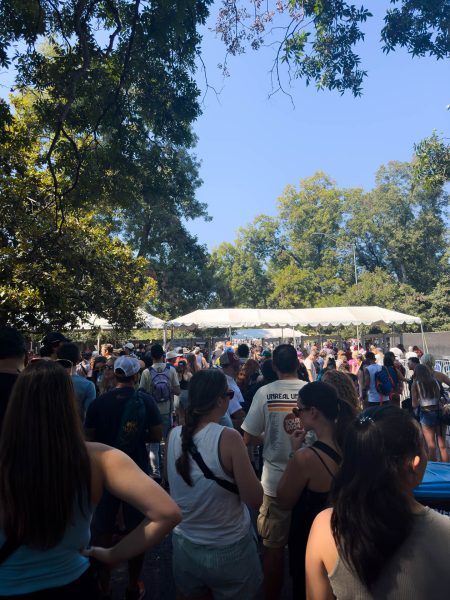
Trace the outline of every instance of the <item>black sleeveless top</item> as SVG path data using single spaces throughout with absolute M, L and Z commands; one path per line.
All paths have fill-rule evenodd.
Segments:
M 315 517 L 323 510 L 329 506 L 328 501 L 329 492 L 316 492 L 312 491 L 306 487 L 300 496 L 292 511 L 289 539 L 289 557 L 290 575 L 295 576 L 304 577 L 305 551 L 310 530 Z M 333 448 L 322 442 L 316 441 L 310 448 L 316 455 L 324 467 L 334 480 L 334 476 L 316 449 L 319 449 L 323 452 L 339 465 L 341 461 L 341 457 Z

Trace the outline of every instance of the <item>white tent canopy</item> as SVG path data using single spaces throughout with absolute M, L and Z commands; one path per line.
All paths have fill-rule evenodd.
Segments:
M 421 319 L 417 317 L 375 306 L 356 306 L 354 307 L 338 307 L 303 309 L 220 309 L 198 310 L 170 321 L 168 325 L 175 327 L 182 327 L 190 329 L 215 328 L 248 328 L 259 327 L 263 328 L 288 327 L 319 327 L 382 324 L 421 324 Z
M 87 319 L 80 323 L 79 329 L 86 330 L 99 329 L 103 331 L 108 331 L 113 330 L 113 326 L 105 319 L 94 315 L 88 315 Z M 138 309 L 137 314 L 138 323 L 139 322 L 143 323 L 146 329 L 163 329 L 165 325 L 165 321 L 162 320 L 141 309 Z
M 296 338 L 305 337 L 307 334 L 289 327 L 283 328 L 250 329 L 241 329 L 234 331 L 232 337 L 239 339 L 259 339 Z

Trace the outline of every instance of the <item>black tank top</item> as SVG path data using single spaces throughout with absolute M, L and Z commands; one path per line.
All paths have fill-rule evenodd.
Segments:
M 305 576 L 304 572 L 305 554 L 308 537 L 313 522 L 318 513 L 328 507 L 328 499 L 329 491 L 325 492 L 315 492 L 305 488 L 299 498 L 292 511 L 289 539 L 289 560 L 290 572 L 293 577 L 299 581 L 300 591 L 304 585 L 304 580 Z M 320 450 L 328 456 L 338 465 L 341 463 L 341 457 L 335 450 L 328 445 L 317 440 L 310 448 L 316 455 L 324 467 L 334 480 L 334 475 L 317 451 Z

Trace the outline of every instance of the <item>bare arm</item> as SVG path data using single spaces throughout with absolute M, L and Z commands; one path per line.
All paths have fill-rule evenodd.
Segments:
M 450 386 L 450 379 L 448 376 L 443 373 L 438 371 L 434 371 L 434 376 L 436 380 L 449 386 Z
M 117 544 L 111 548 L 92 547 L 83 551 L 84 555 L 93 557 L 107 564 L 113 565 L 140 554 L 150 547 L 160 542 L 181 520 L 181 513 L 178 507 L 166 492 L 149 477 L 126 455 L 121 451 L 102 445 L 88 446 L 90 457 L 94 461 L 96 470 L 102 478 L 103 487 L 116 497 L 131 505 L 142 513 L 145 517 L 141 524 L 127 535 Z
M 306 571 L 306 594 L 307 600 L 333 600 L 335 597 L 332 591 L 328 576 L 328 572 L 332 572 L 337 560 L 337 550 L 331 532 L 330 525 L 331 509 L 319 513 L 312 525 L 307 545 L 305 565 Z
M 241 409 L 230 415 L 234 428 L 238 430 L 241 426 L 245 418 L 245 412 Z
M 292 458 L 288 462 L 287 466 L 277 487 L 277 502 L 282 510 L 291 510 L 294 506 L 307 484 L 309 479 L 307 453 L 312 452 L 307 449 L 303 449 L 296 452 Z
M 412 406 L 415 408 L 419 406 L 420 402 L 419 396 L 416 383 L 413 383 L 411 390 L 411 394 Z
M 249 459 L 247 450 L 240 434 L 236 431 L 229 428 L 224 428 L 221 438 L 220 447 L 222 457 L 223 455 L 224 467 L 230 460 L 231 471 L 238 487 L 241 500 L 250 507 L 259 508 L 261 505 L 263 497 L 263 490 L 261 484 L 257 478 Z

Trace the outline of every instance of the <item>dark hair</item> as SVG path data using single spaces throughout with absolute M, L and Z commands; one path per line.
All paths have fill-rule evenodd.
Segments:
M 272 359 L 267 359 L 262 362 L 262 363 L 260 367 L 262 375 L 263 375 L 264 381 L 268 382 L 272 382 L 277 380 L 278 379 L 276 374 L 273 369 L 273 363 Z
M 175 462 L 177 471 L 189 486 L 193 485 L 190 473 L 189 450 L 192 445 L 193 434 L 201 418 L 207 415 L 215 408 L 218 398 L 226 392 L 228 388 L 226 377 L 220 369 L 206 369 L 195 372 L 190 381 L 188 395 L 188 404 L 186 410 L 186 420 L 181 432 L 182 452 L 180 456 Z
M 27 352 L 25 340 L 20 332 L 16 329 L 12 327 L 2 327 L 0 330 L 0 359 L 13 358 L 22 358 Z
M 279 371 L 284 374 L 288 374 L 293 373 L 297 371 L 298 364 L 298 360 L 297 353 L 295 349 L 292 345 L 288 344 L 281 344 L 276 347 L 273 353 L 273 366 Z
M 393 352 L 389 351 L 384 354 L 384 356 L 383 363 L 385 367 L 394 367 L 395 356 Z
M 248 345 L 244 343 L 240 344 L 239 344 L 237 348 L 237 355 L 241 358 L 248 358 L 249 356 L 250 350 Z
M 150 350 L 151 357 L 156 360 L 157 360 L 161 359 L 164 355 L 164 351 L 163 347 L 159 344 L 153 344 Z
M 58 359 L 68 360 L 74 365 L 80 362 L 80 351 L 78 346 L 74 343 L 70 342 L 66 342 L 57 347 L 57 355 Z
M 348 428 L 350 423 L 356 415 L 356 410 L 354 406 L 339 397 L 334 387 L 326 383 L 320 382 L 313 382 L 302 387 L 299 392 L 299 398 L 303 406 L 308 407 L 314 407 L 321 412 L 324 417 L 335 424 L 334 431 L 335 442 L 341 448 Z
M 62 539 L 67 527 L 72 522 L 76 501 L 81 511 L 86 512 L 90 499 L 90 463 L 84 439 L 71 377 L 61 365 L 52 360 L 38 360 L 32 362 L 19 376 L 13 390 L 6 412 L 0 440 L 0 487 L 1 525 L 7 539 L 19 544 L 44 549 L 52 548 Z
M 440 389 L 439 384 L 428 367 L 423 364 L 418 364 L 414 371 L 414 376 L 413 385 L 416 385 L 422 398 L 438 398 L 440 395 Z
M 373 352 L 369 351 L 365 353 L 365 358 L 366 362 L 368 360 L 375 361 L 376 359 L 375 354 Z
M 416 356 L 412 357 L 410 357 L 408 358 L 408 362 L 412 362 L 414 364 L 420 364 L 420 361 L 418 357 Z
M 153 359 L 150 351 L 146 351 L 142 359 L 144 361 L 146 368 L 150 368 L 153 364 Z
M 420 428 L 408 412 L 392 405 L 386 407 L 378 406 L 367 409 L 348 427 L 343 449 L 343 461 L 337 475 L 331 497 L 333 509 L 331 524 L 333 535 L 341 556 L 367 588 L 371 589 L 390 560 L 412 530 L 413 515 L 407 509 L 406 493 L 402 488 L 405 470 L 405 460 L 423 454 L 423 441 Z
M 236 382 L 242 393 L 246 392 L 249 386 L 256 378 L 260 370 L 260 366 L 258 362 L 254 359 L 248 359 L 242 366 L 238 375 Z

